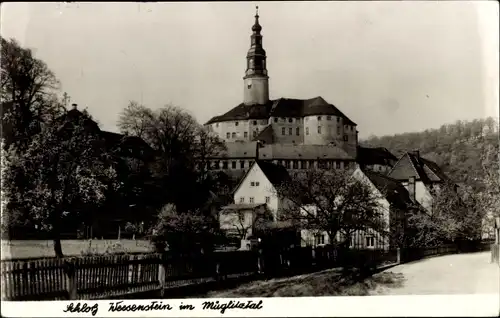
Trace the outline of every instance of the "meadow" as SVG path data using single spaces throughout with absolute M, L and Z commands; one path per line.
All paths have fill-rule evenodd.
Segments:
M 123 251 L 132 253 L 143 252 L 148 252 L 152 250 L 151 242 L 144 240 L 134 240 L 128 239 L 114 240 L 61 240 L 62 249 L 65 256 L 75 256 L 104 254 L 108 252 L 121 252 Z M 53 242 L 50 240 L 1 240 L 1 259 L 37 258 L 44 257 L 55 257 L 53 246 Z

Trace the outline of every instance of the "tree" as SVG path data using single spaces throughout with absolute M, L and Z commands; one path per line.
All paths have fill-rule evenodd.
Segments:
M 217 227 L 214 226 L 214 220 L 208 217 L 199 211 L 191 211 L 179 212 L 174 204 L 167 204 L 158 213 L 157 221 L 149 231 L 156 249 L 159 252 L 164 252 L 166 247 L 175 254 L 183 254 L 202 250 L 206 252 L 213 250 L 215 239 L 217 235 Z
M 21 149 L 26 149 L 32 136 L 40 131 L 40 124 L 61 114 L 64 107 L 57 99 L 55 93 L 60 85 L 54 74 L 42 60 L 36 59 L 30 49 L 22 48 L 14 39 L 8 40 L 1 37 L 1 92 L 2 114 L 2 126 L 9 128 L 6 140 L 6 147 L 13 143 Z
M 81 221 L 93 217 L 92 213 L 105 201 L 107 192 L 112 191 L 118 187 L 116 181 L 116 173 L 112 166 L 112 156 L 106 152 L 103 141 L 97 131 L 89 123 L 90 117 L 84 112 L 78 121 L 61 123 L 57 121 L 43 126 L 41 132 L 33 137 L 25 152 L 18 152 L 9 158 L 9 164 L 3 176 L 9 211 L 21 211 L 23 219 L 27 219 L 38 228 L 47 231 L 50 235 L 54 242 L 54 249 L 56 257 L 63 257 L 60 236 L 63 229 L 81 224 Z
M 358 231 L 376 231 L 383 235 L 387 234 L 387 224 L 383 217 L 384 212 L 379 203 L 381 197 L 366 184 L 353 176 L 352 172 L 346 171 L 312 169 L 292 174 L 290 180 L 280 185 L 277 190 L 277 195 L 291 202 L 282 213 L 282 218 L 290 221 L 301 229 L 326 232 L 332 244 L 344 246 L 348 244 L 352 234 Z M 337 233 L 341 234 L 341 242 L 337 242 Z M 307 208 L 303 205 L 313 205 L 312 209 Z
M 140 137 L 148 143 L 158 154 L 156 162 L 154 166 L 155 176 L 160 183 L 160 188 L 164 189 L 168 201 L 176 204 L 180 210 L 188 210 L 198 208 L 205 203 L 210 191 L 214 188 L 207 171 L 207 157 L 224 150 L 225 146 L 216 136 L 197 123 L 193 116 L 181 109 L 173 106 L 166 106 L 155 111 L 131 101 L 127 108 L 123 110 L 118 125 L 122 133 Z M 193 199 L 192 192 L 203 194 Z
M 262 210 L 244 209 L 246 210 L 226 208 L 221 210 L 221 222 L 220 227 L 228 231 L 228 234 L 236 234 L 238 241 L 245 240 L 249 235 L 256 234 L 256 231 L 262 231 L 265 225 L 273 219 L 272 214 L 266 208 L 263 212 Z

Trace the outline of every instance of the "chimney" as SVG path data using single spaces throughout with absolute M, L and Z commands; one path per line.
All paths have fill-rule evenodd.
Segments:
M 261 147 L 261 143 L 263 143 L 259 140 L 256 141 L 256 146 L 255 159 L 256 161 L 259 160 L 259 151 Z
M 414 202 L 416 201 L 416 197 L 415 193 L 416 189 L 416 184 L 415 186 L 416 181 L 414 176 L 413 176 L 409 178 L 408 183 L 408 188 L 407 188 L 409 193 L 410 199 Z
M 74 103 L 72 104 L 72 108 L 76 110 L 77 109 L 77 105 L 78 104 Z
M 418 159 L 420 159 L 420 153 L 418 149 L 414 150 L 413 150 L 412 154 Z

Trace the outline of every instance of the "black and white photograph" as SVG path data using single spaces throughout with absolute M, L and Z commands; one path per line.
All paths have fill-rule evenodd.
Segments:
M 495 1 L 294 1 L 230 2 L 14 2 L 1 4 L 1 280 L 3 317 L 139 316 L 150 317 L 225 316 L 437 316 L 468 315 L 499 316 L 500 310 L 499 4 Z

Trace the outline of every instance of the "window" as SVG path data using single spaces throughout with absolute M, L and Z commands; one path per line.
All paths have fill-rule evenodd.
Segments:
M 309 135 L 309 127 L 306 127 L 306 135 Z
M 291 123 L 293 122 L 293 119 L 292 118 L 288 118 L 288 122 Z
M 266 203 L 270 203 L 270 197 L 265 197 L 265 201 Z
M 289 168 L 290 170 L 291 162 L 290 160 L 286 160 L 285 162 L 285 166 L 288 170 Z
M 223 161 L 223 169 L 228 169 L 228 162 L 227 161 Z
M 348 163 L 350 162 L 344 162 L 344 169 L 347 169 L 345 170 L 349 169 L 350 164 Z
M 321 134 L 321 126 L 318 126 L 317 131 L 318 129 L 318 134 Z
M 238 126 L 239 124 L 239 122 L 235 122 L 235 126 Z
M 248 132 L 244 132 L 244 138 L 247 138 L 248 136 Z
M 241 160 L 243 161 L 240 161 L 240 168 L 243 169 L 244 169 L 245 165 L 245 161 Z
M 253 121 L 253 125 L 257 125 L 257 121 Z
M 293 162 L 293 169 L 298 169 L 299 168 L 298 163 L 297 159 L 296 161 L 295 159 Z
M 317 118 L 318 121 L 321 121 L 322 119 L 321 115 L 320 117 L 319 115 Z
M 233 139 L 236 138 L 236 133 L 234 132 L 233 131 L 232 136 Z
M 300 120 L 300 118 L 296 118 L 296 123 L 300 123 L 301 118 Z
M 286 128 L 282 127 L 282 135 L 285 135 L 285 129 Z
M 281 121 L 284 122 L 286 122 L 286 118 L 282 117 L 281 116 Z
M 219 123 L 216 123 L 216 127 L 219 127 Z
M 315 164 L 314 160 L 310 160 L 309 163 L 309 167 L 307 168 L 314 168 L 314 162 Z
M 261 124 L 264 125 L 268 124 L 268 120 L 267 119 L 263 119 L 262 121 L 261 119 Z
M 341 133 L 340 126 L 337 126 L 337 135 L 340 135 Z
M 255 182 L 255 186 L 259 186 L 259 182 Z
M 289 129 L 289 135 L 292 135 L 292 130 L 294 129 L 290 128 Z
M 251 186 L 255 186 L 255 182 L 251 182 Z
M 299 136 L 300 134 L 300 129 L 298 126 L 296 129 L 296 135 Z
M 306 118 L 303 120 L 308 121 L 308 117 L 304 117 Z
M 214 161 L 213 164 L 213 169 L 219 169 L 220 165 L 219 167 L 219 162 L 218 161 Z
M 338 160 L 336 163 L 336 169 L 340 169 L 341 167 L 340 168 L 340 163 Z
M 250 203 L 254 203 L 254 198 L 252 197 L 250 197 L 249 200 Z
M 244 197 L 240 197 L 240 198 L 239 202 L 242 203 L 244 203 L 245 199 L 244 201 Z
M 340 120 L 340 117 L 337 117 L 337 121 L 339 124 Z
M 330 121 L 331 120 L 331 116 L 327 116 L 327 120 Z
M 369 247 L 374 247 L 374 237 L 371 236 L 369 237 L 364 238 L 366 239 L 366 246 Z
M 227 139 L 230 139 L 230 134 L 229 131 L 226 135 Z
M 274 119 L 275 124 L 276 123 L 278 122 L 278 118 L 276 116 Z
M 315 239 L 316 241 L 316 245 L 320 245 L 324 244 L 324 235 L 316 235 Z
M 257 131 L 253 131 L 253 137 L 256 137 L 257 135 Z
M 348 135 L 344 135 L 343 139 L 344 141 L 348 141 Z
M 232 161 L 231 165 L 232 167 L 232 169 L 236 169 L 236 161 Z

